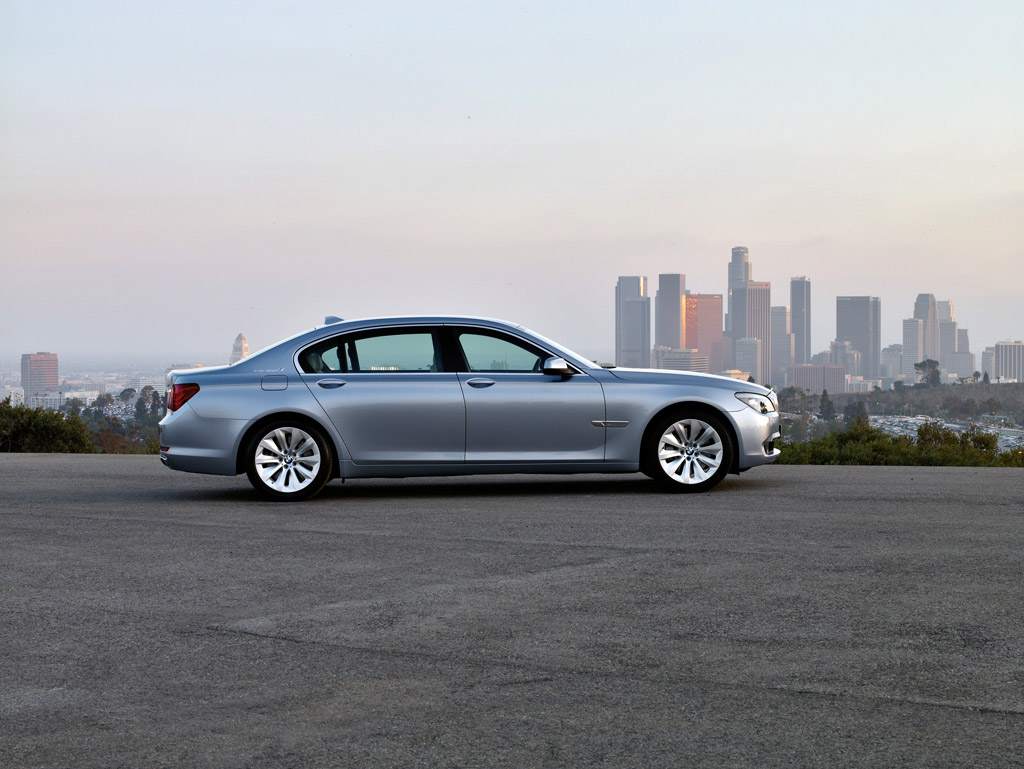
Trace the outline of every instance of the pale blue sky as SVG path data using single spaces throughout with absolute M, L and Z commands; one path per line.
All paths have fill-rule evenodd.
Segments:
M 954 300 L 975 352 L 1003 337 L 1024 338 L 1024 5 L 1018 2 L 886 3 L 330 2 L 0 2 L 0 360 L 37 350 L 96 352 L 167 350 L 168 357 L 226 358 L 238 330 L 257 348 L 316 323 L 328 312 L 346 317 L 413 312 L 463 312 L 515 319 L 594 357 L 612 358 L 614 285 L 617 275 L 685 272 L 692 291 L 724 293 L 730 247 L 748 246 L 755 279 L 773 282 L 773 304 L 788 304 L 789 277 L 806 274 L 813 281 L 815 351 L 833 338 L 836 294 L 870 294 L 882 297 L 883 344 L 894 343 L 919 291 Z

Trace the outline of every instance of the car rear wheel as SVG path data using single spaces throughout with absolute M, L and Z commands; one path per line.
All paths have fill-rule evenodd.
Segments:
M 685 413 L 676 413 L 662 419 L 653 427 L 643 448 L 642 465 L 646 473 L 657 481 L 664 489 L 679 492 L 704 492 L 717 485 L 728 472 L 732 464 L 735 451 L 730 432 L 721 418 L 706 411 Z
M 308 499 L 319 493 L 330 478 L 332 459 L 328 442 L 319 430 L 307 424 L 284 420 L 264 426 L 254 435 L 247 450 L 246 469 L 248 477 L 254 488 L 267 498 L 282 501 L 296 501 Z

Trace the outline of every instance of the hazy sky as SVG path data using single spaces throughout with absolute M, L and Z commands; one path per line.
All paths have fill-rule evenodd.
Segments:
M 836 294 L 881 296 L 884 345 L 897 341 L 919 291 L 953 300 L 976 353 L 1001 338 L 1024 336 L 1024 3 L 1014 2 L 362 2 L 0 2 L 0 361 L 37 349 L 78 355 L 166 351 L 167 359 L 227 360 L 235 334 L 243 330 L 255 349 L 316 324 L 327 314 L 471 313 L 517 320 L 592 357 L 613 358 L 613 290 L 618 275 L 684 272 L 691 291 L 724 293 L 731 246 L 749 247 L 754 279 L 773 282 L 773 304 L 789 304 L 789 277 L 806 274 L 813 281 L 814 351 L 834 337 Z

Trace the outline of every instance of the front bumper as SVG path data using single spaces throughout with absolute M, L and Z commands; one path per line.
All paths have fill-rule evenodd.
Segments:
M 781 438 L 781 426 L 779 413 L 760 414 L 753 409 L 747 408 L 731 413 L 736 425 L 739 442 L 737 462 L 738 469 L 743 470 L 756 466 L 774 462 L 781 452 L 773 444 Z

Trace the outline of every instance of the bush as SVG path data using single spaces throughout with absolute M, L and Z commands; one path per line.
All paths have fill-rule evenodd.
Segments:
M 0 452 L 77 453 L 91 453 L 93 449 L 88 430 L 81 418 L 39 408 L 29 408 L 23 405 L 12 406 L 9 398 L 0 403 Z
M 973 466 L 1024 467 L 1024 451 L 997 453 L 997 438 L 973 426 L 959 435 L 936 422 L 929 422 L 919 427 L 916 440 L 903 436 L 889 436 L 879 429 L 870 427 L 865 419 L 859 418 L 844 432 L 834 432 L 816 440 L 805 443 L 780 443 L 781 455 L 777 461 L 784 464 L 883 465 L 918 466 Z

